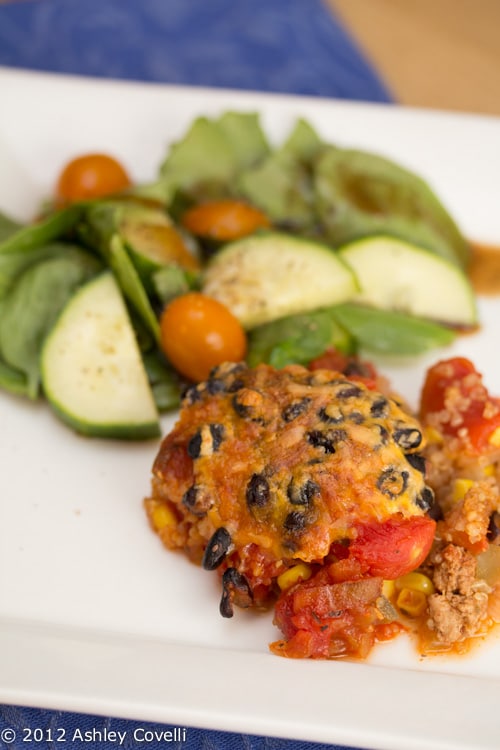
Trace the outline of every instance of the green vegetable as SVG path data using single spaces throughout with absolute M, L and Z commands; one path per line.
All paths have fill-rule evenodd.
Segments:
M 9 237 L 19 231 L 23 226 L 4 214 L 0 213 L 0 244 Z
M 186 190 L 209 183 L 226 185 L 238 172 L 259 161 L 269 152 L 269 146 L 260 126 L 258 116 L 254 113 L 235 113 L 227 112 L 218 119 L 199 117 L 194 120 L 184 137 L 179 141 L 171 146 L 169 153 L 160 170 L 160 180 L 164 193 L 171 199 L 178 188 Z
M 124 300 L 113 275 L 108 270 L 82 286 L 66 305 L 54 325 L 44 344 L 41 359 L 41 368 L 44 392 L 53 409 L 64 422 L 81 434 L 132 440 L 156 437 L 160 434 L 158 414 Z
M 322 142 L 310 125 L 303 120 L 298 120 L 288 139 L 281 148 L 274 151 L 264 160 L 239 174 L 236 186 L 241 195 L 260 208 L 276 223 L 290 228 L 303 229 L 308 228 L 314 223 L 315 213 L 311 161 L 322 147 Z
M 469 263 L 470 248 L 453 219 L 427 184 L 418 176 L 395 163 L 378 155 L 361 151 L 331 147 L 321 154 L 316 163 L 314 176 L 317 212 L 329 241 L 338 246 L 363 236 L 378 234 L 390 234 L 427 248 L 444 258 L 464 267 Z
M 253 329 L 249 334 L 247 361 L 250 366 L 255 366 L 262 361 L 280 369 L 289 364 L 301 364 L 306 365 L 331 347 L 347 354 L 355 353 L 355 342 L 352 336 L 338 323 L 331 310 L 319 310 L 313 312 L 289 316 L 266 324 Z
M 334 307 L 331 311 L 339 324 L 349 332 L 361 348 L 369 352 L 380 354 L 405 355 L 418 355 L 436 347 L 444 347 L 450 345 L 456 337 L 456 333 L 450 329 L 429 321 L 401 313 L 387 310 L 379 310 L 350 303 L 345 303 Z
M 178 408 L 180 401 L 180 390 L 179 379 L 177 375 L 169 365 L 161 352 L 155 350 L 143 355 L 143 361 L 156 405 L 159 412 L 163 412 Z
M 15 232 L 10 234 L 0 242 L 0 254 L 25 252 L 44 245 L 60 238 L 75 227 L 83 211 L 82 205 L 76 204 L 55 212 L 35 223 L 23 226 Z
M 199 274 L 184 270 L 177 266 L 171 265 L 163 268 L 155 272 L 152 276 L 152 282 L 155 292 L 163 304 L 166 303 L 175 297 L 188 292 L 198 287 L 199 279 Z
M 158 319 L 145 288 L 138 273 L 127 252 L 119 235 L 114 235 L 111 239 L 109 248 L 108 261 L 110 267 L 113 271 L 124 294 L 153 335 L 156 342 L 160 342 L 160 331 Z
M 16 395 L 20 396 L 29 397 L 29 390 L 26 375 L 5 363 L 4 361 L 0 360 L 0 388 Z
M 339 257 L 350 266 L 358 278 L 360 290 L 355 299 L 359 302 L 378 308 L 398 311 L 457 327 L 474 327 L 477 323 L 477 310 L 473 290 L 465 273 L 455 264 L 418 246 L 392 237 L 376 236 L 355 241 L 339 249 Z
M 211 259 L 205 271 L 202 291 L 224 303 L 247 329 L 293 314 L 313 310 L 351 299 L 358 289 L 357 281 L 354 273 L 329 247 L 294 236 L 275 232 L 256 234 L 228 244 Z
M 39 354 L 46 335 L 63 306 L 81 284 L 99 271 L 100 266 L 96 259 L 77 247 L 67 246 L 65 254 L 44 260 L 32 265 L 25 270 L 2 300 L 0 308 L 0 353 L 6 363 L 26 376 L 28 395 L 34 399 L 38 394 L 40 374 L 39 367 Z

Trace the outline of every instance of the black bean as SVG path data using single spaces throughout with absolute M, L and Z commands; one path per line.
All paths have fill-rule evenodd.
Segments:
M 239 572 L 236 568 L 230 567 L 223 573 L 222 580 L 222 586 L 223 590 L 219 610 L 221 615 L 226 618 L 230 618 L 234 615 L 233 604 L 239 607 L 244 608 L 250 607 L 253 602 L 253 596 L 251 588 L 248 581 L 244 575 Z
M 333 454 L 336 450 L 336 443 L 347 438 L 347 434 L 345 430 L 340 429 L 336 430 L 329 430 L 325 432 L 318 430 L 314 430 L 306 434 L 308 442 L 314 447 L 323 449 L 328 454 Z
M 365 419 L 364 415 L 360 412 L 358 411 L 354 411 L 347 415 L 348 420 L 356 424 L 363 424 L 365 420 Z
M 198 517 L 204 517 L 211 506 L 212 503 L 208 494 L 201 492 L 200 488 L 193 484 L 183 495 L 182 500 L 183 505 L 192 513 Z
M 344 417 L 342 413 L 336 404 L 329 404 L 325 406 L 320 408 L 318 412 L 318 416 L 321 421 L 328 424 L 338 424 L 344 421 Z
M 487 532 L 487 537 L 488 541 L 492 542 L 496 540 L 500 534 L 500 514 L 498 511 L 494 511 L 491 515 L 489 520 L 489 524 Z
M 400 471 L 394 467 L 389 467 L 384 470 L 377 481 L 377 487 L 382 493 L 391 499 L 395 499 L 405 492 L 408 486 L 409 472 L 405 471 Z
M 415 469 L 421 473 L 425 475 L 426 469 L 426 463 L 425 458 L 422 454 L 416 453 L 410 453 L 405 456 L 409 464 Z
M 362 393 L 361 388 L 356 385 L 352 384 L 347 384 L 346 386 L 340 389 L 336 393 L 336 398 L 342 400 L 346 400 L 352 398 L 359 397 Z
M 282 413 L 282 417 L 285 422 L 289 422 L 293 420 L 302 414 L 306 411 L 311 401 L 312 400 L 306 397 L 298 401 L 293 402 L 283 409 Z
M 206 570 L 212 571 L 216 569 L 224 560 L 232 543 L 231 537 L 228 531 L 223 527 L 219 527 L 212 536 L 205 550 L 202 561 L 202 567 Z
M 202 398 L 202 392 L 197 385 L 191 384 L 183 391 L 182 396 L 182 400 L 183 404 L 188 406 L 200 401 Z
M 388 415 L 389 407 L 389 402 L 385 397 L 381 397 L 374 401 L 371 406 L 370 411 L 371 416 L 378 418 L 386 417 Z
M 188 454 L 192 459 L 196 459 L 202 456 L 210 455 L 218 450 L 224 438 L 224 428 L 222 424 L 213 423 L 208 425 L 208 430 L 210 434 L 210 439 L 208 442 L 205 427 L 200 429 L 191 438 L 188 443 L 187 450 Z
M 245 388 L 240 390 L 233 396 L 232 403 L 233 407 L 238 416 L 254 422 L 264 424 L 263 414 L 265 401 L 261 393 L 256 390 Z
M 388 430 L 382 425 L 377 423 L 376 422 L 375 427 L 378 431 L 380 435 L 380 441 L 381 445 L 386 445 L 389 439 L 389 434 Z
M 295 505 L 303 505 L 307 506 L 310 505 L 315 496 L 320 493 L 320 488 L 318 484 L 309 478 L 304 483 L 296 482 L 293 478 L 287 487 L 287 495 L 290 502 Z
M 210 425 L 210 431 L 212 439 L 212 448 L 213 452 L 217 452 L 224 438 L 225 434 L 224 426 L 220 424 L 214 423 Z
M 283 525 L 286 532 L 297 533 L 303 531 L 307 524 L 307 518 L 305 514 L 301 512 L 297 511 L 291 511 L 286 517 Z
M 422 434 L 417 428 L 413 428 L 404 428 L 396 429 L 393 434 L 393 438 L 397 445 L 404 450 L 411 450 L 419 447 L 422 441 Z
M 247 503 L 250 508 L 263 507 L 267 505 L 270 499 L 270 490 L 268 481 L 263 474 L 254 473 L 251 477 L 247 485 L 246 492 L 246 499 Z
M 435 503 L 434 493 L 427 485 L 417 497 L 415 501 L 417 506 L 424 511 L 427 512 L 431 511 Z
M 192 459 L 196 459 L 200 456 L 202 441 L 201 429 L 193 435 L 188 443 L 187 450 L 188 454 Z
M 206 383 L 207 390 L 210 395 L 215 395 L 226 392 L 226 382 L 224 379 L 211 377 Z
M 240 378 L 236 378 L 228 385 L 227 390 L 228 393 L 236 393 L 237 391 L 242 389 L 245 385 L 244 381 Z
M 364 377 L 372 377 L 372 373 L 369 367 L 364 364 L 364 363 L 354 359 L 349 361 L 342 371 L 344 374 L 349 376 L 356 375 Z

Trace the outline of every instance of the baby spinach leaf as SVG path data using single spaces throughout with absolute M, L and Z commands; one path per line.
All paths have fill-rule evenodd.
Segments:
M 64 305 L 79 285 L 99 271 L 100 265 L 92 256 L 77 247 L 68 246 L 66 254 L 46 259 L 28 267 L 20 276 L 16 282 L 2 300 L 0 312 L 0 352 L 6 363 L 25 375 L 27 379 L 27 395 L 34 399 L 38 396 L 40 378 L 39 363 L 39 356 L 44 339 Z
M 46 217 L 37 222 L 23 226 L 16 231 L 0 241 L 0 254 L 24 252 L 61 238 L 70 230 L 74 228 L 83 211 L 83 206 L 76 204 L 50 214 Z
M 249 366 L 255 366 L 261 362 L 270 364 L 277 368 L 281 368 L 289 364 L 307 364 L 312 360 L 324 353 L 327 348 L 333 347 L 345 353 L 353 353 L 355 349 L 355 341 L 347 331 L 338 322 L 330 310 L 325 309 L 307 313 L 289 316 L 260 326 L 249 332 L 249 344 L 247 358 Z
M 4 214 L 0 213 L 0 244 L 9 237 L 21 229 L 22 225 L 12 219 Z
M 449 346 L 456 337 L 456 333 L 452 330 L 436 323 L 402 313 L 377 309 L 352 303 L 345 303 L 331 308 L 332 313 L 339 324 L 345 328 L 357 341 L 360 347 L 368 352 L 383 354 L 410 355 L 418 355 L 434 348 Z
M 139 275 L 119 235 L 116 234 L 110 239 L 108 261 L 125 296 L 154 336 L 156 342 L 160 342 L 160 329 L 158 319 L 153 309 L 147 293 Z

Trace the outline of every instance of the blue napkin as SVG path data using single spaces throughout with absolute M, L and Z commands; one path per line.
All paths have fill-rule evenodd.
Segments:
M 29 0 L 0 5 L 0 65 L 63 73 L 122 79 L 267 91 L 390 103 L 391 95 L 337 20 L 320 0 Z M 205 750 L 241 748 L 245 750 L 334 750 L 334 746 L 161 725 L 31 708 L 0 706 L 0 749 L 86 747 L 95 748 L 119 746 L 119 737 L 124 736 L 122 748 L 146 747 L 150 750 L 168 747 L 172 750 Z M 173 731 L 170 742 L 155 740 L 155 731 Z M 64 737 L 65 743 L 55 742 Z
M 388 91 L 340 25 L 320 0 L 83 0 L 40 0 L 0 4 L 0 65 L 93 76 L 281 92 L 386 102 L 390 100 Z

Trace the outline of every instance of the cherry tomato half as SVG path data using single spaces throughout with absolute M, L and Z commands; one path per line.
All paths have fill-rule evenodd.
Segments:
M 62 171 L 56 184 L 56 198 L 58 203 L 62 205 L 78 201 L 102 197 L 118 193 L 129 187 L 131 183 L 129 176 L 123 166 L 114 158 L 106 154 L 95 153 L 80 156 L 69 162 Z
M 212 368 L 226 361 L 238 362 L 245 358 L 247 344 L 246 335 L 240 323 L 227 307 L 218 301 L 198 292 L 191 292 L 176 298 L 166 306 L 160 320 L 162 348 L 170 362 L 181 374 L 194 381 L 199 381 L 207 379 Z
M 181 220 L 183 226 L 194 234 L 198 236 L 220 241 L 234 240 L 248 235 L 261 228 L 267 228 L 271 225 L 268 217 L 256 207 L 242 201 L 229 199 L 209 201 L 196 205 L 185 212 Z

